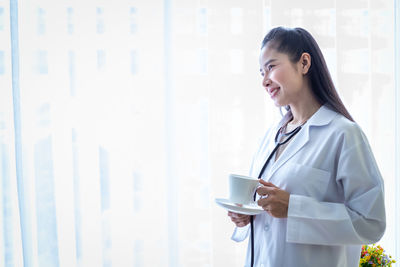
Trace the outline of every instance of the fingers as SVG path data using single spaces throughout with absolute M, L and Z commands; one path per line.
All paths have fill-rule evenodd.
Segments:
M 248 215 L 240 214 L 228 211 L 228 215 L 231 219 L 232 223 L 233 221 L 237 227 L 243 227 L 250 223 L 250 216 Z
M 259 179 L 259 183 L 265 186 L 272 187 L 273 187 L 277 188 L 278 187 L 273 184 L 269 182 L 265 181 L 261 179 Z
M 271 203 L 270 205 L 267 201 L 266 203 L 262 202 L 258 202 L 258 205 L 263 209 L 268 212 L 271 211 L 272 208 Z
M 275 187 L 267 186 L 262 186 L 260 187 L 256 190 L 256 191 L 258 195 L 263 196 L 267 195 L 274 194 L 274 192 L 279 188 Z
M 237 219 L 251 217 L 248 215 L 236 213 L 229 211 L 228 212 L 228 217 L 229 215 L 232 219 L 233 218 Z
M 237 227 L 243 227 L 249 224 L 250 221 L 247 221 L 243 222 L 235 223 Z
M 268 196 L 266 197 L 260 198 L 257 202 L 258 205 L 268 212 L 271 216 L 279 218 L 286 218 L 287 216 L 288 206 L 289 204 L 290 194 L 287 192 L 278 188 L 268 188 L 264 186 L 264 187 L 268 189 L 262 190 L 261 190 L 260 194 L 262 194 L 268 191 Z
M 257 201 L 257 205 L 261 207 L 266 211 L 270 213 L 274 206 L 274 197 L 270 192 L 266 197 L 262 198 L 261 198 Z
M 232 222 L 234 222 L 237 227 L 241 227 L 245 226 L 250 223 L 250 217 L 248 218 L 243 218 L 239 219 L 231 218 Z
M 257 201 L 257 205 L 261 207 L 263 209 L 268 212 L 271 211 L 272 207 L 271 201 L 267 198 L 262 198 Z

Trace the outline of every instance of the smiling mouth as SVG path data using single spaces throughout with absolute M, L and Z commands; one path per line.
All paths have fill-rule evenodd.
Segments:
M 281 87 L 276 87 L 278 88 L 274 88 L 270 91 L 269 92 L 270 96 L 273 97 L 276 95 L 280 88 Z

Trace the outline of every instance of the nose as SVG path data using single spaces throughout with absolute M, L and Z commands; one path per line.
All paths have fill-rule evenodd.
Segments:
M 271 81 L 267 76 L 263 79 L 262 84 L 263 87 L 268 87 L 271 83 Z

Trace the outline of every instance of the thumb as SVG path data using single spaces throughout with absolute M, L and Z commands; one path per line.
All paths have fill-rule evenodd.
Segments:
M 279 188 L 273 184 L 269 182 L 267 182 L 261 179 L 259 179 L 259 183 L 265 186 L 277 188 Z

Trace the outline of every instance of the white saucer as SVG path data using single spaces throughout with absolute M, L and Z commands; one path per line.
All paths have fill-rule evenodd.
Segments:
M 215 201 L 218 205 L 229 211 L 241 214 L 250 215 L 255 215 L 260 213 L 264 211 L 260 206 L 256 205 L 248 205 L 238 206 L 238 204 L 232 203 L 229 199 L 217 198 L 216 197 Z

